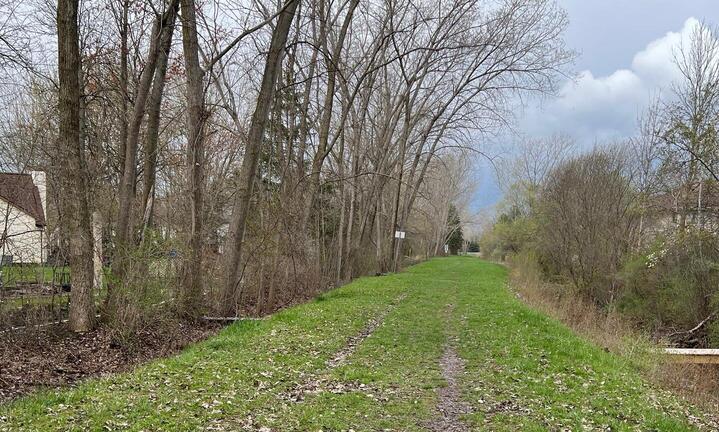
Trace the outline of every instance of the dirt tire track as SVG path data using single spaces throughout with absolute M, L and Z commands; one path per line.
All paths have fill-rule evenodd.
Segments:
M 356 350 L 358 346 L 381 326 L 385 319 L 407 297 L 405 292 L 390 302 L 388 306 L 376 316 L 357 334 L 349 338 L 347 344 L 326 361 L 326 367 L 310 375 L 305 375 L 304 379 L 288 390 L 281 392 L 278 396 L 286 401 L 294 403 L 302 403 L 308 395 L 318 394 L 324 391 L 329 391 L 335 393 L 341 393 L 353 391 L 372 392 L 376 389 L 355 382 L 349 383 L 334 382 L 322 377 L 329 372 L 344 363 Z M 257 423 L 257 419 L 252 416 L 242 419 L 238 419 L 233 423 L 225 419 L 221 422 L 212 422 L 204 427 L 205 431 L 232 431 L 237 430 L 263 432 L 271 432 L 275 430 Z
M 405 292 L 392 301 L 390 305 L 370 320 L 368 324 L 357 334 L 349 338 L 347 344 L 326 361 L 326 368 L 309 377 L 289 390 L 283 393 L 283 397 L 288 400 L 295 402 L 299 402 L 305 399 L 305 394 L 315 394 L 323 391 L 323 386 L 319 385 L 322 380 L 317 379 L 318 376 L 326 375 L 327 373 L 343 364 L 357 349 L 362 342 L 373 334 L 383 323 L 385 319 L 407 297 Z
M 438 416 L 430 421 L 427 426 L 430 431 L 437 432 L 464 432 L 470 430 L 461 417 L 472 412 L 471 406 L 466 402 L 462 400 L 459 378 L 464 372 L 464 361 L 458 354 L 455 347 L 457 340 L 453 336 L 448 335 L 443 354 L 439 363 L 442 375 L 446 382 L 446 386 L 437 389 L 438 397 L 438 401 L 437 406 Z M 448 305 L 446 314 L 448 320 L 455 307 L 451 304 Z
M 360 344 L 377 330 L 382 324 L 389 313 L 393 311 L 406 296 L 404 293 L 397 298 L 383 311 L 377 316 L 371 319 L 365 328 L 359 333 L 349 338 L 347 343 L 344 348 L 339 351 L 330 359 L 326 363 L 329 370 L 333 369 L 339 366 L 346 361 L 346 359 L 352 355 Z

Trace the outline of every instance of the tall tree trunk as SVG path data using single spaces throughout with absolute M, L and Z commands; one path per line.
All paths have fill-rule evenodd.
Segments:
M 399 170 L 395 197 L 393 209 L 392 236 L 391 244 L 392 262 L 392 271 L 396 272 L 398 268 L 399 252 L 399 245 L 400 241 L 395 234 L 394 230 L 402 230 L 405 228 L 404 223 L 398 224 L 400 200 L 402 187 L 402 183 L 404 171 L 404 164 L 406 153 L 406 146 L 410 131 L 410 99 L 407 97 L 405 107 L 405 120 L 402 135 L 400 138 L 400 144 L 401 148 L 397 164 Z
M 264 287 L 265 269 L 265 260 L 261 259 L 259 262 L 259 272 L 257 285 L 255 295 L 256 304 L 255 307 L 255 315 L 260 317 L 261 311 L 261 307 L 263 300 Z M 260 231 L 265 233 L 266 225 L 266 221 L 265 212 L 262 205 L 258 205 L 258 210 L 260 221 Z
M 382 217 L 380 206 L 381 202 L 375 207 L 375 217 L 374 215 L 376 226 L 376 240 L 375 244 L 376 248 L 376 258 L 379 272 L 385 271 L 383 263 L 382 242 L 383 230 L 381 225 L 381 221 Z M 382 209 L 385 206 L 381 205 Z M 378 199 L 381 201 L 381 198 Z
M 344 173 L 344 158 L 345 138 L 343 130 L 340 140 L 339 155 L 337 159 L 339 183 L 338 187 L 338 191 L 340 198 L 340 222 L 337 236 L 336 267 L 335 282 L 337 286 L 342 282 L 343 269 L 344 247 L 344 234 L 347 214 L 346 207 L 346 199 Z
M 181 0 L 183 46 L 187 83 L 187 161 L 188 193 L 190 204 L 189 254 L 185 257 L 178 303 L 183 314 L 190 318 L 199 318 L 202 296 L 202 272 L 203 226 L 202 222 L 205 148 L 204 126 L 206 115 L 204 104 L 204 91 L 203 87 L 204 75 L 199 62 L 199 47 L 197 31 L 196 6 L 194 0 Z
M 347 230 L 345 246 L 345 256 L 343 259 L 345 270 L 345 279 L 351 279 L 354 274 L 353 266 L 354 262 L 354 252 L 356 248 L 354 240 L 355 223 L 354 222 L 358 197 L 358 188 L 360 168 L 360 151 L 363 135 L 362 131 L 364 126 L 368 111 L 369 97 L 366 96 L 361 99 L 359 110 L 355 113 L 355 117 L 360 117 L 351 123 L 352 135 L 352 145 L 350 148 L 350 156 L 352 164 L 351 177 L 350 184 L 351 188 L 350 201 L 350 207 L 347 225 Z M 346 86 L 342 86 L 345 93 L 345 99 L 349 101 L 349 92 Z M 370 86 L 374 79 L 370 79 Z
M 331 58 L 325 55 L 325 61 L 328 72 L 328 79 L 319 131 L 319 142 L 317 150 L 314 156 L 310 174 L 310 180 L 302 218 L 302 228 L 306 226 L 320 186 L 320 174 L 325 159 L 329 153 L 329 132 L 332 115 L 337 77 L 338 67 L 341 61 L 341 55 L 344 44 L 354 12 L 360 0 L 351 0 L 348 12 L 345 16 L 338 38 L 332 52 Z M 324 51 L 329 52 L 327 41 L 327 30 L 320 30 Z M 326 19 L 322 6 L 320 11 L 322 21 Z M 319 0 L 321 5 L 326 0 Z
M 170 16 L 165 24 L 161 37 L 156 69 L 152 86 L 152 90 L 148 102 L 148 115 L 145 148 L 144 153 L 142 207 L 142 214 L 146 215 L 143 222 L 143 239 L 145 231 L 152 222 L 152 207 L 156 175 L 159 135 L 160 114 L 162 103 L 169 56 L 171 47 L 177 10 L 179 2 L 174 1 L 174 13 Z
M 72 288 L 70 300 L 69 327 L 76 332 L 88 331 L 92 328 L 94 319 L 94 307 L 92 293 L 94 275 L 93 270 L 93 238 L 90 199 L 89 175 L 85 155 L 85 151 L 80 138 L 80 111 L 81 91 L 80 87 L 81 59 L 79 46 L 78 15 L 78 0 L 59 0 L 57 10 L 59 88 L 59 133 L 56 160 L 59 165 L 59 204 L 61 229 L 65 231 L 69 240 L 69 252 L 68 256 L 72 277 Z
M 163 45 L 169 45 L 168 41 L 163 41 L 171 31 L 169 26 L 174 26 L 175 15 L 177 11 L 177 0 L 170 4 L 167 12 L 158 16 L 152 32 L 146 64 L 141 76 L 135 98 L 132 117 L 129 126 L 124 158 L 124 170 L 120 186 L 116 245 L 117 249 L 116 264 L 114 269 L 123 282 L 126 282 L 125 267 L 129 250 L 133 245 L 133 223 L 132 216 L 135 199 L 136 182 L 137 174 L 136 165 L 140 130 L 159 55 Z M 114 297 L 114 294 L 108 293 L 109 297 Z M 112 309 L 112 298 L 109 303 Z
M 307 148 L 307 144 L 309 133 L 309 108 L 313 83 L 319 50 L 314 49 L 310 60 L 309 67 L 302 95 L 302 103 L 300 111 L 301 115 L 300 123 L 299 127 L 298 144 L 296 159 L 296 178 L 299 183 L 305 175 L 305 155 Z M 314 41 L 316 38 L 316 28 L 315 21 L 312 19 L 312 36 Z M 315 2 L 311 2 L 313 8 L 310 13 L 315 13 Z
M 288 34 L 299 0 L 290 0 L 280 15 L 276 26 L 273 32 L 262 81 L 250 127 L 244 156 L 238 177 L 238 186 L 228 236 L 228 246 L 225 250 L 227 255 L 225 266 L 226 278 L 220 307 L 224 313 L 235 313 L 236 303 L 242 276 L 242 249 L 246 224 L 257 168 L 257 164 L 261 148 L 268 115 L 274 96 L 277 78 L 281 68 L 281 63 Z
M 122 177 L 124 170 L 128 128 L 128 102 L 129 98 L 128 83 L 128 42 L 129 24 L 128 20 L 129 8 L 129 0 L 121 0 L 122 9 L 119 26 L 120 40 L 120 66 L 119 91 L 121 100 L 120 107 L 120 140 L 118 153 L 119 161 L 119 176 Z
M 271 312 L 274 306 L 277 281 L 279 270 L 278 266 L 280 250 L 279 249 L 279 234 L 275 233 L 273 237 L 273 248 L 272 271 L 267 300 L 264 305 L 261 314 L 263 314 Z M 289 267 L 286 267 L 285 272 L 289 271 Z

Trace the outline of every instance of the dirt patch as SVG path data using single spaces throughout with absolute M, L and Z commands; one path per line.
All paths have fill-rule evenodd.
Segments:
M 471 409 L 470 405 L 461 399 L 461 392 L 458 377 L 464 373 L 464 362 L 458 355 L 453 345 L 449 342 L 445 347 L 440 363 L 442 375 L 447 385 L 438 389 L 438 401 L 437 408 L 439 415 L 431 421 L 428 425 L 429 430 L 437 432 L 460 432 L 469 431 L 468 426 L 459 418 L 463 415 L 471 413 Z
M 462 421 L 461 416 L 472 412 L 471 406 L 461 398 L 461 390 L 459 378 L 464 372 L 464 361 L 458 354 L 455 347 L 458 342 L 455 336 L 449 331 L 442 356 L 439 363 L 442 376 L 446 382 L 446 386 L 437 389 L 438 397 L 437 410 L 439 414 L 427 424 L 428 429 L 435 432 L 460 432 L 469 431 L 468 426 Z M 445 313 L 445 319 L 448 323 L 454 310 L 454 304 L 448 304 Z
M 217 324 L 200 323 L 192 325 L 185 323 L 164 323 L 160 329 L 144 329 L 137 336 L 138 343 L 131 349 L 121 347 L 114 343 L 110 334 L 102 327 L 91 332 L 76 334 L 69 331 L 65 325 L 46 327 L 41 330 L 19 334 L 0 334 L 0 380 L 0 403 L 7 401 L 41 388 L 59 388 L 73 385 L 87 378 L 130 370 L 135 366 L 153 359 L 175 354 L 190 343 L 197 342 L 217 333 L 221 326 Z

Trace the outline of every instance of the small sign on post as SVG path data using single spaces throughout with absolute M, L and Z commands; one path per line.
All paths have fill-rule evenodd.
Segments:
M 400 239 L 404 239 L 406 234 L 406 232 L 404 231 L 395 231 L 395 238 Z

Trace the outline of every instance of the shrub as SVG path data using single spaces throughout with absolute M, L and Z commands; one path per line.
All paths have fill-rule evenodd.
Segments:
M 537 230 L 537 221 L 535 217 L 522 214 L 517 208 L 513 208 L 499 216 L 496 222 L 490 230 L 485 231 L 480 240 L 479 246 L 483 257 L 499 261 L 504 261 L 510 256 L 515 255 L 524 250 L 530 248 L 536 236 Z
M 105 273 L 104 277 L 107 288 L 102 308 L 108 321 L 107 327 L 111 334 L 114 343 L 129 348 L 139 342 L 136 338 L 143 328 L 153 327 L 158 328 L 164 322 L 174 319 L 176 300 L 178 296 L 177 282 L 179 262 L 174 255 L 184 256 L 182 248 L 185 246 L 174 240 L 165 239 L 155 230 L 146 230 L 144 239 L 139 246 L 126 251 L 116 251 L 116 253 L 124 253 L 124 263 L 127 276 L 122 280 L 109 269 Z
M 622 273 L 625 285 L 620 302 L 620 308 L 627 313 L 640 319 L 643 324 L 656 331 L 668 332 L 677 341 L 691 345 L 719 345 L 719 327 L 716 321 L 710 322 L 693 332 L 686 332 L 713 314 L 719 304 L 719 242 L 712 232 L 691 228 L 657 240 L 647 250 L 631 259 L 625 266 Z
M 627 165 L 624 157 L 608 151 L 595 151 L 589 154 L 573 159 L 562 165 L 550 174 L 539 200 L 540 226 L 537 246 L 541 262 L 548 274 L 568 277 L 586 299 L 601 305 L 609 305 L 615 297 L 617 284 L 614 276 L 621 267 L 623 261 L 633 242 L 637 217 L 634 208 L 635 191 L 627 174 Z

